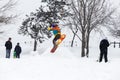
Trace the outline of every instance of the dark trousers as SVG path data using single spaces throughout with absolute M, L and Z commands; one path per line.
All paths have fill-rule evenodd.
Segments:
M 20 58 L 20 54 L 16 54 L 16 58 Z
M 106 63 L 108 61 L 107 54 L 107 49 L 103 49 L 101 50 L 100 51 L 100 55 L 99 62 L 101 62 L 103 58 L 103 56 Z
M 53 45 L 56 46 L 56 42 L 60 37 L 62 35 L 58 34 L 57 34 L 53 40 Z
M 10 56 L 11 50 L 10 49 L 6 49 L 6 58 L 10 58 Z

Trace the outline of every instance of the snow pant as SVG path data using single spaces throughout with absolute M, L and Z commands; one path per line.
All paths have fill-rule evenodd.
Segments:
M 100 55 L 99 62 L 101 62 L 103 58 L 103 56 L 106 63 L 108 61 L 107 54 L 107 49 L 103 49 L 101 50 L 100 51 Z
M 53 40 L 53 45 L 56 46 L 56 41 L 62 36 L 59 34 L 57 34 Z
M 10 56 L 11 50 L 10 49 L 6 49 L 6 58 L 10 58 Z
M 16 53 L 16 58 L 20 58 L 20 54 L 18 53 Z

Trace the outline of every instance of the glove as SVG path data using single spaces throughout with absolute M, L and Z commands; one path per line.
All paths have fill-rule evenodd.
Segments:
M 51 30 L 51 28 L 49 27 L 46 29 Z

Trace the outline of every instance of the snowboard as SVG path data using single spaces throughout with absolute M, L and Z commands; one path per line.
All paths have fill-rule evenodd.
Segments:
M 56 46 L 53 47 L 50 52 L 53 53 L 54 53 L 62 41 L 65 39 L 66 35 L 64 34 L 62 34 L 60 38 L 56 41 Z

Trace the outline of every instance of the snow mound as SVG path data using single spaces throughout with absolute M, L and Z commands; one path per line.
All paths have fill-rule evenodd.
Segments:
M 74 58 L 76 57 L 72 54 L 74 53 L 70 53 L 72 52 L 68 49 L 70 48 L 64 47 L 58 47 L 54 53 L 52 53 L 49 51 L 53 48 L 49 48 L 45 50 L 45 51 L 41 56 L 51 57 L 62 58 Z

